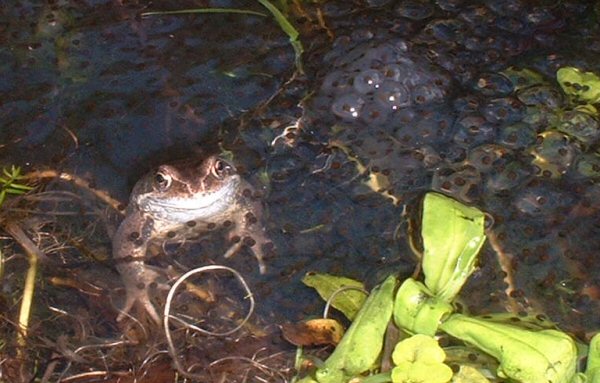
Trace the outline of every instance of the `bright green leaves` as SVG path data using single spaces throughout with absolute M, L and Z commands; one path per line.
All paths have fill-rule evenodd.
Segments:
M 20 168 L 13 165 L 10 169 L 3 168 L 2 173 L 3 173 L 0 177 L 0 207 L 9 193 L 14 195 L 23 194 L 32 189 L 32 187 L 16 182 L 24 178 L 20 172 Z
M 363 305 L 366 299 L 366 294 L 360 290 L 365 290 L 364 285 L 360 282 L 349 278 L 336 276 L 327 274 L 307 273 L 302 280 L 304 284 L 315 289 L 324 301 L 329 301 L 333 294 L 337 293 L 331 303 L 332 306 L 342 312 L 349 320 L 353 320 L 359 310 Z M 353 288 L 344 290 L 344 288 Z
M 452 305 L 434 296 L 428 288 L 419 282 L 409 278 L 400 287 L 396 295 L 393 315 L 396 325 L 408 332 L 414 334 L 418 333 L 433 336 L 437 331 L 438 327 L 442 320 L 453 311 Z
M 587 376 L 588 382 L 595 383 L 600 383 L 600 334 L 596 334 L 592 339 L 590 343 L 587 362 L 587 366 L 585 374 Z
M 430 364 L 437 363 L 441 363 L 445 360 L 446 354 L 435 339 L 429 336 L 417 334 L 398 343 L 396 346 L 392 355 L 392 359 L 396 365 L 398 365 L 403 362 L 408 362 L 413 363 L 417 361 Z
M 427 193 L 423 205 L 422 234 L 424 250 L 423 263 L 423 271 L 425 275 L 425 284 L 439 299 L 449 302 L 457 295 L 462 286 L 473 271 L 477 255 L 485 240 L 484 227 L 484 214 L 476 208 L 468 207 L 456 201 L 437 193 Z
M 513 379 L 520 382 L 537 383 L 551 382 L 556 383 L 568 383 L 575 373 L 577 350 L 573 339 L 564 333 L 556 330 L 549 330 L 533 331 L 520 328 L 512 325 L 497 323 L 469 317 L 459 314 L 454 314 L 440 326 L 441 330 L 482 350 L 496 358 L 500 363 L 497 373 L 500 377 Z
M 392 357 L 393 361 L 396 366 L 392 369 L 391 376 L 393 383 L 445 383 L 451 380 L 453 374 L 451 368 L 443 363 L 446 356 L 444 351 L 439 345 L 435 339 L 429 336 L 418 334 L 398 343 L 395 348 Z
M 583 102 L 593 104 L 600 102 L 600 78 L 595 73 L 589 72 L 583 72 L 576 68 L 570 67 L 559 68 L 557 72 L 557 80 L 564 92 L 576 102 Z
M 352 324 L 335 350 L 311 377 L 304 378 L 300 382 L 343 383 L 353 381 L 407 383 L 445 383 L 451 380 L 456 383 L 485 383 L 497 377 L 523 383 L 579 383 L 587 379 L 581 374 L 576 374 L 577 347 L 573 339 L 566 334 L 555 329 L 552 322 L 527 322 L 525 326 L 504 323 L 503 315 L 488 316 L 484 319 L 453 313 L 452 302 L 474 269 L 477 254 L 484 242 L 484 213 L 474 208 L 465 206 L 452 199 L 436 193 L 428 193 L 423 202 L 422 232 L 424 252 L 423 259 L 424 283 L 410 278 L 405 280 L 396 292 L 396 279 L 391 275 L 370 294 L 358 312 Z M 394 366 L 391 371 L 365 377 L 367 373 L 378 372 L 386 328 L 395 324 L 405 335 L 416 334 L 397 344 L 392 355 Z M 311 275 L 305 283 L 316 287 L 325 299 L 342 286 L 357 286 L 357 282 L 329 276 Z M 587 378 L 590 382 L 600 383 L 600 340 L 594 339 L 590 348 Z M 457 340 L 467 343 L 470 347 L 453 347 L 443 350 L 432 336 L 444 332 Z M 447 353 L 449 362 L 459 368 L 455 374 L 445 362 Z
M 337 383 L 344 382 L 375 367 L 383 346 L 383 341 L 385 332 L 392 315 L 394 293 L 396 288 L 396 277 L 390 276 L 381 284 L 374 289 L 367 299 L 335 350 L 317 371 L 315 377 L 319 383 Z

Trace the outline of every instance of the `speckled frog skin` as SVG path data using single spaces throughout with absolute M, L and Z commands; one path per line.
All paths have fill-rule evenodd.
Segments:
M 223 256 L 229 257 L 236 253 L 244 244 L 250 246 L 259 264 L 260 273 L 264 273 L 266 269 L 263 259 L 263 245 L 268 243 L 261 221 L 261 204 L 252 197 L 253 191 L 252 187 L 240 177 L 233 166 L 219 156 L 210 156 L 199 164 L 182 167 L 163 165 L 153 172 L 139 180 L 132 191 L 125 218 L 119 227 L 113 239 L 113 254 L 126 289 L 126 302 L 117 320 L 123 320 L 135 306 L 144 310 L 155 322 L 160 323 L 160 318 L 151 300 L 149 288 L 156 281 L 160 274 L 153 268 L 144 263 L 148 246 L 153 242 L 180 242 L 187 238 L 196 237 L 213 229 L 225 227 L 232 245 Z

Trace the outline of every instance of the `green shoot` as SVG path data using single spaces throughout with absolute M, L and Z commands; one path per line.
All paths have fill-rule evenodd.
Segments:
M 299 73 L 303 73 L 303 69 L 302 65 L 301 58 L 303 52 L 303 48 L 302 44 L 298 38 L 300 34 L 281 12 L 280 10 L 267 0 L 258 0 L 263 6 L 269 10 L 279 25 L 282 30 L 289 36 L 289 40 L 294 50 L 295 54 L 295 64 L 297 69 Z
M 32 189 L 32 187 L 16 182 L 24 178 L 21 174 L 21 168 L 12 165 L 10 169 L 4 168 L 3 167 L 2 174 L 0 177 L 0 207 L 5 200 L 7 195 L 10 194 L 16 195 L 23 194 L 28 191 Z

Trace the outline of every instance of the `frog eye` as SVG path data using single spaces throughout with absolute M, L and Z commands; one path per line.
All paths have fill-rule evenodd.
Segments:
M 214 162 L 214 163 L 211 169 L 212 174 L 217 178 L 221 178 L 225 176 L 226 175 L 230 174 L 232 167 L 226 162 L 222 160 L 218 159 Z
M 157 189 L 161 191 L 165 191 L 166 190 L 170 187 L 172 180 L 171 176 L 161 172 L 157 172 L 154 177 L 154 183 Z

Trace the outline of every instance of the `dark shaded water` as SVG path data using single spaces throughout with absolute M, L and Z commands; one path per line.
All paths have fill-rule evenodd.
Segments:
M 271 19 L 245 15 L 200 15 L 140 17 L 140 11 L 199 7 L 196 2 L 129 2 L 107 1 L 50 2 L 44 5 L 22 1 L 0 6 L 0 103 L 2 164 L 20 164 L 26 171 L 50 168 L 75 174 L 124 202 L 136 177 L 159 163 L 217 150 L 233 152 L 238 168 L 265 196 L 267 229 L 277 248 L 267 276 L 259 276 L 249 253 L 227 261 L 219 257 L 228 246 L 217 240 L 194 244 L 194 257 L 183 248 L 177 261 L 190 268 L 213 261 L 232 265 L 244 273 L 258 298 L 258 315 L 273 323 L 318 315 L 321 302 L 298 282 L 306 271 L 317 270 L 359 278 L 373 284 L 389 272 L 409 273 L 414 262 L 406 241 L 407 220 L 401 216 L 403 203 L 413 212 L 423 191 L 434 189 L 481 208 L 493 215 L 495 246 L 485 245 L 480 266 L 462 295 L 474 312 L 501 311 L 508 305 L 502 273 L 496 257 L 499 250 L 508 257 L 515 278 L 514 305 L 518 310 L 544 311 L 564 327 L 583 335 L 599 327 L 597 250 L 600 246 L 600 231 L 597 144 L 600 134 L 597 115 L 587 119 L 582 130 L 572 130 L 573 108 L 554 79 L 557 68 L 565 65 L 600 73 L 600 52 L 597 8 L 586 2 L 487 1 L 482 4 L 458 0 L 430 2 L 385 1 L 329 2 L 293 19 L 302 31 L 306 76 L 284 85 L 294 72 L 293 53 L 286 37 Z M 108 281 L 106 288 L 119 288 L 119 278 L 106 254 L 111 223 L 87 240 L 101 260 L 91 260 L 75 250 L 57 257 L 65 268 L 91 270 L 83 278 Z M 77 302 L 52 290 L 44 300 L 66 304 L 71 310 L 90 301 L 84 294 Z M 357 161 L 385 181 L 376 192 L 364 184 L 368 175 L 357 172 Z M 66 220 L 53 223 L 54 232 L 65 235 L 66 228 L 90 228 L 90 222 Z M 108 337 L 117 333 L 109 310 L 96 334 Z M 215 1 L 202 6 L 248 8 L 245 2 Z M 48 188 L 84 192 L 60 182 Z M 299 123 L 293 135 L 281 136 L 285 127 Z M 77 209 L 99 209 L 94 201 Z M 395 206 L 386 195 L 400 201 Z

